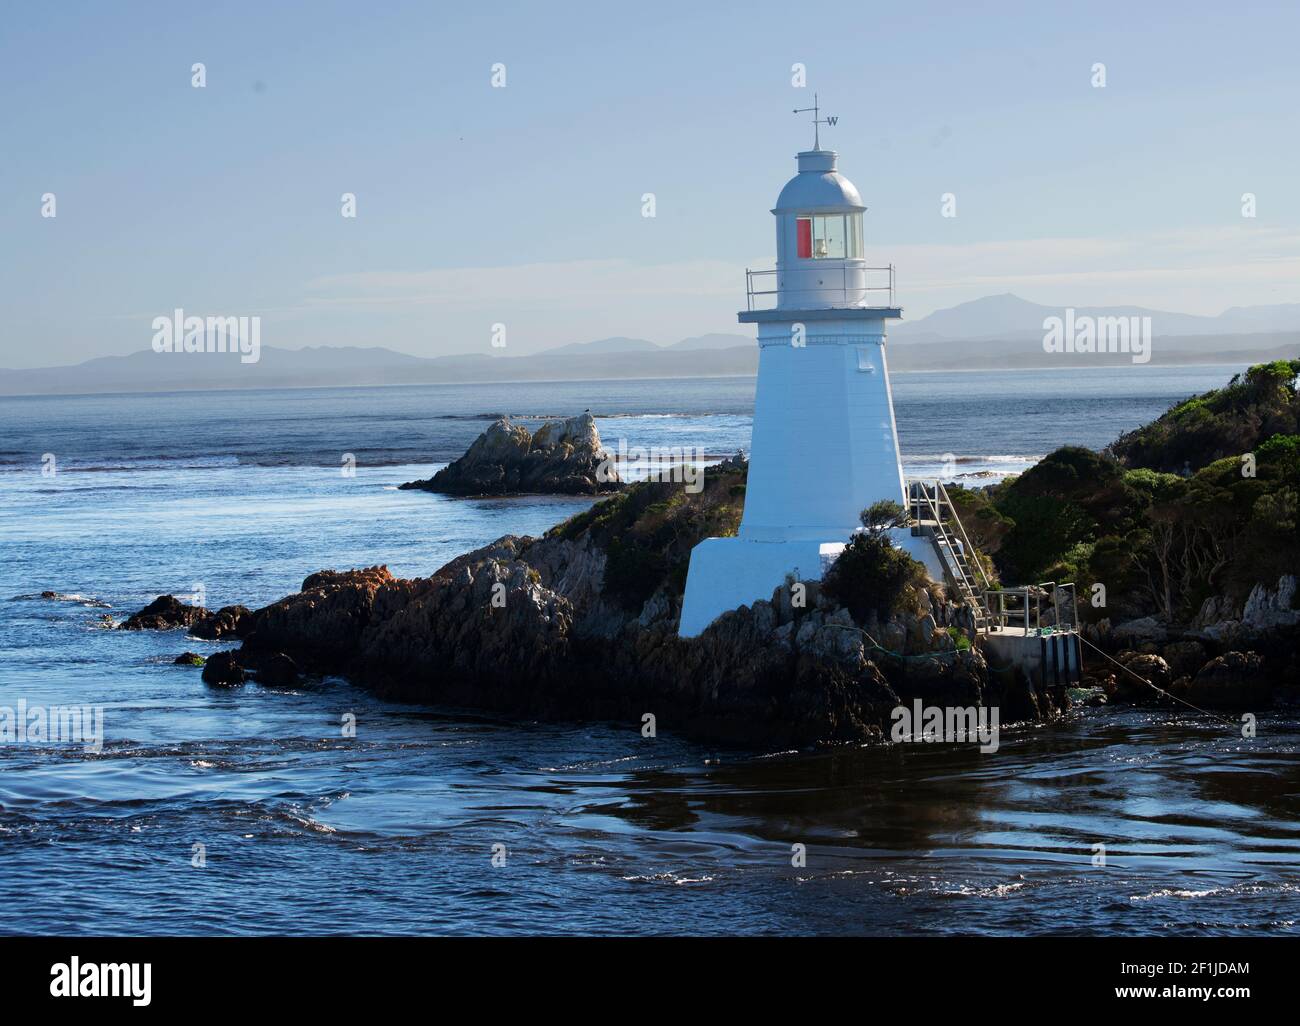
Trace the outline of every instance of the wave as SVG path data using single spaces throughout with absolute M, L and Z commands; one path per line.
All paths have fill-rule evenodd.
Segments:
M 85 607 L 96 608 L 113 608 L 110 604 L 98 598 L 77 593 L 44 592 L 40 593 L 19 594 L 11 597 L 9 601 L 46 601 L 75 602 Z
M 1035 455 L 998 454 L 992 455 L 958 455 L 947 453 L 943 454 L 903 454 L 902 459 L 903 464 L 936 463 L 952 463 L 960 465 L 973 464 L 992 464 L 1005 463 L 1009 464 L 1036 463 L 1045 458 L 1045 454 Z
M 482 412 L 470 414 L 442 414 L 433 416 L 429 419 L 444 421 L 493 421 L 505 418 L 514 420 L 543 421 L 565 420 L 577 415 L 573 413 L 495 412 Z M 709 411 L 691 412 L 613 412 L 589 411 L 596 420 L 637 419 L 704 419 L 714 417 L 749 415 L 723 411 Z

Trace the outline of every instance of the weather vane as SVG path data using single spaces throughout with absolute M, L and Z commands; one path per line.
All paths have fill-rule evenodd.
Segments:
M 796 109 L 792 112 L 796 114 L 810 112 L 814 112 L 814 117 L 813 121 L 815 137 L 814 147 L 815 151 L 820 149 L 819 135 L 819 126 L 824 123 L 830 126 L 836 125 L 838 120 L 837 116 L 827 116 L 824 120 L 818 117 L 820 110 L 818 100 L 818 95 L 815 91 L 814 96 L 814 106 L 807 108 Z

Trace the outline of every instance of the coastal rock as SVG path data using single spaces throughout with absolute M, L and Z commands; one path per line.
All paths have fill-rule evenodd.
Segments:
M 364 633 L 371 620 L 376 598 L 381 591 L 413 583 L 397 581 L 384 565 L 369 568 L 344 572 L 325 570 L 306 577 L 300 592 L 257 611 L 245 642 L 249 649 L 267 651 L 297 650 L 311 653 L 314 659 L 331 665 L 350 660 L 359 652 Z
M 125 630 L 164 630 L 185 627 L 195 637 L 211 640 L 230 636 L 241 637 L 251 628 L 251 615 L 248 609 L 241 605 L 227 606 L 214 613 L 200 606 L 187 605 L 170 595 L 162 595 L 124 621 L 119 628 Z
M 1235 604 L 1226 596 L 1210 596 L 1204 600 L 1198 612 L 1191 621 L 1189 627 L 1196 629 L 1202 629 L 1226 621 L 1239 619 L 1240 614 Z
M 526 427 L 501 417 L 478 437 L 463 456 L 436 473 L 431 479 L 404 483 L 402 489 L 416 489 L 461 496 L 524 494 L 562 494 L 595 495 L 616 490 L 621 486 L 614 462 L 603 448 L 592 415 L 584 414 L 564 420 L 546 422 L 531 436 Z
M 927 648 L 931 647 L 933 638 L 937 627 L 934 617 L 927 612 L 925 615 L 921 616 L 918 622 L 918 631 L 922 645 Z
M 1256 708 L 1268 704 L 1271 698 L 1269 681 L 1264 671 L 1264 660 L 1256 653 L 1231 651 L 1206 663 L 1192 680 L 1186 691 L 1186 699 L 1192 703 L 1212 708 Z
M 1186 641 L 1170 642 L 1163 647 L 1162 655 L 1174 677 L 1191 676 L 1208 660 L 1205 646 L 1200 641 Z
M 1112 622 L 1107 616 L 1094 623 L 1084 623 L 1082 629 L 1083 637 L 1099 647 L 1112 648 L 1114 643 Z
M 1247 630 L 1260 631 L 1278 627 L 1289 627 L 1300 624 L 1300 608 L 1296 607 L 1297 582 L 1294 575 L 1284 575 L 1279 580 L 1276 589 L 1271 589 L 1262 583 L 1256 585 L 1249 594 L 1242 613 L 1241 623 Z
M 1203 602 L 1199 611 L 1189 623 L 1189 629 L 1198 636 L 1221 645 L 1232 645 L 1246 632 L 1241 621 L 1242 610 L 1229 596 L 1210 596 Z
M 252 627 L 251 612 L 242 604 L 223 607 L 215 613 L 199 619 L 192 625 L 191 634 L 196 637 L 209 640 L 214 640 L 230 636 L 241 637 Z
M 881 626 L 878 640 L 881 647 L 891 653 L 901 654 L 906 650 L 908 633 L 905 626 L 896 619 L 892 619 Z
M 1126 622 L 1113 627 L 1111 633 L 1113 637 L 1119 641 L 1127 643 L 1142 642 L 1161 642 L 1167 637 L 1167 630 L 1165 626 L 1153 617 L 1144 617 Z
M 165 630 L 191 626 L 209 616 L 209 612 L 201 607 L 184 604 L 171 595 L 160 595 L 150 604 L 128 618 L 119 628 L 123 630 Z
M 562 538 L 546 538 L 531 544 L 520 551 L 519 557 L 537 570 L 544 586 L 567 599 L 577 612 L 585 612 L 600 602 L 607 558 L 604 552 L 592 543 L 588 536 L 575 541 Z
M 193 652 L 186 652 L 177 656 L 173 661 L 173 665 L 185 665 L 197 667 L 201 667 L 205 665 L 205 660 L 203 656 Z
M 207 659 L 203 668 L 202 679 L 207 684 L 218 686 L 234 686 L 244 683 L 247 675 L 237 651 L 223 651 L 214 654 Z
M 1142 681 L 1146 681 L 1158 688 L 1167 690 L 1173 678 L 1168 663 L 1158 655 L 1147 653 L 1121 652 L 1118 659 L 1129 672 L 1117 674 L 1117 696 L 1120 700 L 1136 703 L 1151 703 L 1160 700 L 1160 694 Z M 1135 679 L 1135 675 L 1142 680 Z
M 860 626 L 817 582 L 807 582 L 798 605 L 789 581 L 766 599 L 725 614 L 695 639 L 676 636 L 687 559 L 699 538 L 736 531 L 747 468 L 739 459 L 715 467 L 698 494 L 647 482 L 537 538 L 507 536 L 449 562 L 428 578 L 398 579 L 383 566 L 347 571 L 323 570 L 305 577 L 300 591 L 247 615 L 233 610 L 220 621 L 244 640 L 240 651 L 219 656 L 207 676 L 217 683 L 239 683 L 250 673 L 258 682 L 288 685 L 303 674 L 340 674 L 385 697 L 469 707 L 536 719 L 609 720 L 639 731 L 648 713 L 660 728 L 712 741 L 767 748 L 884 740 L 899 700 L 966 706 L 1003 705 L 1002 720 L 1056 716 L 1059 697 L 1026 681 L 993 681 L 977 645 L 959 652 L 945 627 L 962 613 L 937 587 L 915 601 L 926 608 Z
M 272 687 L 292 687 L 299 683 L 299 671 L 296 661 L 283 653 L 276 652 L 257 656 L 252 663 L 252 669 L 255 680 L 260 684 Z
M 253 613 L 242 650 L 211 656 L 203 678 L 213 684 L 235 685 L 252 675 L 261 683 L 291 684 L 302 671 L 344 674 L 389 697 L 461 705 L 541 718 L 603 718 L 639 725 L 646 712 L 655 714 L 659 727 L 717 741 L 765 747 L 887 738 L 892 708 L 915 697 L 939 706 L 1003 704 L 1002 721 L 1056 715 L 1055 697 L 1022 681 L 1006 689 L 990 687 L 986 664 L 977 649 L 935 652 L 920 660 L 886 657 L 887 667 L 868 659 L 868 642 L 845 608 L 810 608 L 782 625 L 779 602 L 760 601 L 723 616 L 697 639 L 681 639 L 675 634 L 679 601 L 659 590 L 611 635 L 578 634 L 577 620 L 598 615 L 605 602 L 595 584 L 598 553 L 582 542 L 554 543 L 514 538 L 485 547 L 474 558 L 453 561 L 428 579 L 402 580 L 381 566 L 346 572 L 327 570 L 306 577 L 301 591 Z M 920 617 L 910 616 L 883 629 L 920 640 Z

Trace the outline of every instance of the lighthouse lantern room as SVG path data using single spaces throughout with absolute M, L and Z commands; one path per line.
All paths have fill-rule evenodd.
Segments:
M 836 152 L 818 147 L 797 154 L 798 173 L 781 190 L 775 207 L 777 263 L 773 271 L 747 271 L 747 309 L 738 314 L 740 322 L 756 324 L 760 351 L 747 488 L 742 520 L 737 537 L 705 539 L 692 552 L 679 631 L 682 636 L 697 636 L 722 613 L 767 598 L 790 572 L 802 580 L 819 579 L 860 525 L 860 512 L 878 500 L 906 501 L 885 351 L 886 321 L 902 317 L 894 303 L 892 267 L 869 268 L 864 258 L 863 203 L 855 186 L 838 172 Z M 940 581 L 943 572 L 931 543 L 904 530 L 894 532 L 894 543 L 910 551 Z

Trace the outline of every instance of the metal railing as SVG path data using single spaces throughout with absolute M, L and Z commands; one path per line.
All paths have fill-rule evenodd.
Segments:
M 1078 631 L 1077 598 L 1074 583 L 1043 582 L 1039 584 L 986 592 L 986 596 L 990 600 L 991 614 L 995 630 L 1011 626 L 1013 619 L 1021 621 L 1025 635 L 1038 634 L 1073 633 Z M 1043 624 L 1042 596 L 1050 588 L 1054 616 L 1052 624 Z M 1068 618 L 1063 618 L 1063 599 L 1068 596 L 1069 602 Z M 1016 600 L 1020 608 L 1007 608 L 1007 598 Z M 996 600 L 996 608 L 992 609 L 992 600 Z
M 790 289 L 781 287 L 781 275 L 788 272 L 784 269 L 753 270 L 746 268 L 747 310 L 776 308 L 775 298 L 770 306 L 755 305 L 767 302 L 763 297 L 783 296 L 798 303 L 798 297 L 806 296 L 823 306 L 829 298 L 831 308 L 877 308 L 886 309 L 895 307 L 895 269 L 893 264 L 882 267 L 857 267 L 846 265 L 840 266 L 841 282 L 839 286 L 823 286 L 813 289 Z M 865 271 L 867 285 L 850 287 L 850 272 Z M 867 301 L 876 293 L 886 293 L 885 302 L 876 306 Z M 886 276 L 883 284 L 870 284 L 873 274 Z M 771 289 L 756 288 L 756 280 L 758 285 L 773 284 Z
M 954 505 L 941 481 L 912 480 L 907 483 L 908 512 L 918 530 L 930 532 L 943 558 L 949 574 L 961 597 L 972 606 L 977 633 L 988 629 L 992 614 L 987 598 L 993 586 L 980 561 L 979 555 L 967 536 Z

